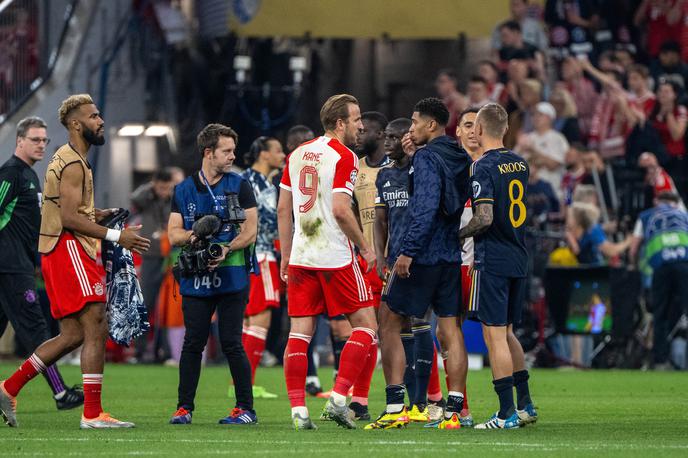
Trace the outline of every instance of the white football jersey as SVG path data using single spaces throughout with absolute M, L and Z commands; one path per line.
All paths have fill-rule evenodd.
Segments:
M 472 265 L 474 258 L 474 241 L 472 237 L 470 237 L 464 240 L 462 256 L 462 265 Z M 462 214 L 460 224 L 460 228 L 465 227 L 471 220 L 473 215 L 472 208 L 471 200 L 470 199 L 466 202 L 464 210 Z
M 353 152 L 336 139 L 321 136 L 298 147 L 288 158 L 280 187 L 292 193 L 294 222 L 294 231 L 290 262 L 291 266 L 315 269 L 338 269 L 350 265 L 354 259 L 353 245 L 339 227 L 333 215 L 333 193 L 341 192 L 352 195 L 358 171 L 358 158 Z

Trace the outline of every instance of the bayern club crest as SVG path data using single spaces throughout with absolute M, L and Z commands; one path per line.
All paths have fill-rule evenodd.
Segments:
M 103 283 L 98 282 L 93 285 L 93 288 L 96 295 L 103 295 L 104 293 L 104 288 L 102 284 Z

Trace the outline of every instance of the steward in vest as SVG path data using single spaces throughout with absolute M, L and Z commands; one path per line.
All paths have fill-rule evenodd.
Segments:
M 651 272 L 651 285 L 652 309 L 654 317 L 654 334 L 653 353 L 654 365 L 656 369 L 669 368 L 669 333 L 683 313 L 688 311 L 688 231 L 688 213 L 679 207 L 680 199 L 678 195 L 670 192 L 663 192 L 657 196 L 655 206 L 641 213 L 636 223 L 631 244 L 631 258 L 636 260 L 636 255 L 640 250 L 640 266 L 647 272 Z

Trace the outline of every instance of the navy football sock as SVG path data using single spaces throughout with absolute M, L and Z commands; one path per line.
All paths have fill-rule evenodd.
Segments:
M 511 375 L 497 380 L 493 380 L 494 389 L 499 398 L 500 410 L 499 408 L 498 418 L 504 420 L 510 417 L 515 412 L 513 394 L 514 379 Z
M 414 338 L 415 360 L 415 374 L 416 384 L 413 399 L 413 404 L 423 408 L 427 403 L 427 392 L 432 365 L 432 360 L 434 352 L 434 344 L 432 336 L 430 323 L 422 321 L 413 325 L 412 330 Z
M 414 363 L 414 337 L 412 333 L 402 331 L 401 336 L 402 346 L 403 344 L 406 360 L 406 366 L 404 376 L 404 384 L 409 397 L 409 404 L 413 404 L 413 397 L 415 392 L 416 382 Z
M 346 344 L 347 339 L 341 340 L 337 339 L 331 332 L 331 341 L 333 350 L 334 360 L 334 369 L 336 373 L 339 369 L 340 357 L 344 347 Z
M 527 370 L 521 370 L 513 373 L 514 385 L 516 389 L 517 409 L 522 410 L 529 404 L 533 402 L 530 397 L 528 379 L 529 381 L 529 374 Z

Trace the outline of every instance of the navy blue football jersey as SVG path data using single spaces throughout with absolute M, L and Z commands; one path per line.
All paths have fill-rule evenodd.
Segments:
M 390 266 L 393 265 L 400 253 L 401 248 L 406 231 L 406 220 L 409 198 L 409 176 L 410 164 L 405 167 L 401 168 L 394 166 L 384 168 L 379 171 L 376 181 L 377 194 L 376 203 L 376 207 L 385 207 L 387 214 L 389 238 L 388 237 L 387 261 Z
M 520 156 L 506 149 L 489 150 L 471 166 L 471 179 L 474 213 L 477 206 L 482 203 L 493 203 L 493 222 L 488 230 L 474 237 L 475 247 L 474 269 L 496 275 L 507 277 L 527 277 L 528 254 L 525 246 L 526 218 L 526 191 L 528 183 L 529 169 L 527 162 Z

